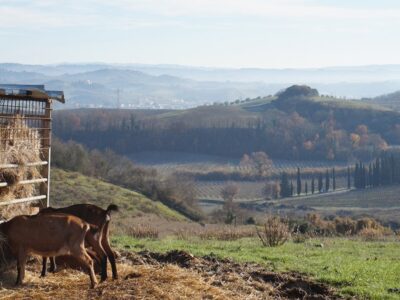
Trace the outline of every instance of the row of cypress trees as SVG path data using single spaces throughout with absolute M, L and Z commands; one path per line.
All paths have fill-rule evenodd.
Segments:
M 371 162 L 367 167 L 365 163 L 359 162 L 355 164 L 354 173 L 354 184 L 355 188 L 362 189 L 371 187 L 375 187 L 385 185 L 400 184 L 400 156 L 388 155 L 384 155 Z
M 385 185 L 400 184 L 400 156 L 388 155 L 382 155 L 367 165 L 361 161 L 356 163 L 353 168 L 349 166 L 347 169 L 347 188 L 351 189 L 353 185 L 357 189 L 363 189 Z M 282 197 L 290 197 L 296 195 L 314 193 L 328 192 L 331 190 L 336 191 L 336 175 L 335 168 L 327 169 L 325 173 L 321 172 L 311 175 L 311 186 L 309 190 L 308 180 L 303 185 L 301 172 L 300 168 L 297 168 L 296 181 L 296 190 L 295 192 L 293 183 L 288 174 L 284 171 L 281 175 L 280 185 Z
M 304 191 L 304 193 L 307 194 L 311 193 L 312 194 L 316 193 L 327 192 L 331 189 L 336 191 L 336 175 L 335 168 L 330 169 L 332 170 L 327 169 L 325 173 L 320 172 L 314 176 L 313 174 L 311 178 L 310 190 L 309 191 L 308 181 L 305 181 L 304 186 L 304 190 L 303 189 L 301 171 L 298 167 L 296 178 L 296 191 L 294 191 L 294 187 L 293 182 L 289 179 L 289 175 L 285 172 L 281 173 L 280 187 L 281 191 L 280 192 L 282 197 L 289 197 L 294 196 L 294 194 L 300 195 Z

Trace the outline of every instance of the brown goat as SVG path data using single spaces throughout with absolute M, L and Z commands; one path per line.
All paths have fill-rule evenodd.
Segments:
M 116 205 L 112 204 L 105 210 L 95 205 L 89 204 L 78 204 L 63 208 L 53 208 L 49 207 L 41 210 L 39 214 L 52 213 L 63 213 L 73 215 L 80 218 L 85 221 L 98 227 L 100 232 L 94 236 L 95 240 L 87 241 L 90 246 L 92 246 L 100 260 L 101 266 L 101 281 L 104 281 L 107 277 L 107 258 L 109 259 L 112 269 L 113 278 L 116 279 L 118 278 L 114 252 L 111 248 L 109 241 L 109 226 L 111 218 L 111 211 L 118 211 L 118 207 Z M 50 256 L 50 271 L 54 272 L 56 268 L 55 259 Z M 42 277 L 46 275 L 46 265 L 47 257 L 43 257 Z
M 7 222 L 0 224 L 0 232 L 5 238 L 5 242 L 2 246 L 8 248 L 17 260 L 17 272 L 18 272 L 16 284 L 18 285 L 22 284 L 25 274 L 25 267 L 27 256 L 33 254 L 44 256 L 50 256 L 71 255 L 88 270 L 92 289 L 97 283 L 93 267 L 93 261 L 86 251 L 85 246 L 85 237 L 92 234 L 90 231 L 90 225 L 86 222 L 72 215 L 60 214 L 39 214 L 32 216 L 17 216 Z

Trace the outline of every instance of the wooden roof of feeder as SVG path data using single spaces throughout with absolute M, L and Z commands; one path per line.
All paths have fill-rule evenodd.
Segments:
M 65 104 L 65 100 L 63 91 L 59 91 L 45 90 L 45 85 L 31 85 L 9 84 L 0 84 L 0 97 L 14 98 L 18 99 L 37 100 L 53 100 L 58 101 Z

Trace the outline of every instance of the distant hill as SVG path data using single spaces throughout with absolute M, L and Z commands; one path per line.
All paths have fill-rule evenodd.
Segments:
M 261 94 L 267 94 L 281 86 L 259 82 L 226 82 L 199 81 L 177 77 L 168 74 L 152 75 L 131 69 L 125 69 L 101 65 L 76 67 L 68 66 L 55 67 L 35 66 L 28 66 L 12 64 L 0 64 L 0 83 L 30 84 L 45 84 L 48 89 L 64 90 L 67 100 L 65 105 L 55 105 L 58 109 L 87 107 L 92 108 L 98 107 L 114 108 L 188 108 L 207 103 L 231 101 L 248 97 L 255 97 Z M 63 74 L 62 71 L 69 71 Z
M 224 68 L 202 67 L 175 65 L 128 64 L 86 63 L 72 64 L 74 63 L 46 65 L 32 65 L 12 63 L 0 63 L 0 69 L 4 69 L 19 72 L 24 71 L 40 73 L 49 76 L 57 76 L 65 74 L 75 74 L 89 72 L 104 69 L 118 69 L 139 71 L 153 76 L 168 75 L 200 81 L 210 81 L 223 82 L 227 81 L 246 82 L 256 82 L 277 83 L 287 85 L 293 82 L 305 82 L 309 84 L 322 83 L 320 84 L 339 83 L 356 83 L 391 82 L 400 80 L 400 65 L 377 65 L 355 66 L 326 67 L 318 68 L 285 68 L 281 69 L 255 68 Z
M 321 94 L 350 98 L 372 97 L 400 90 L 400 65 L 393 65 L 304 69 L 268 69 L 246 68 L 239 69 L 219 68 L 209 68 L 169 65 L 117 64 L 94 63 L 87 64 L 29 65 L 10 63 L 0 63 L 0 83 L 46 84 L 49 89 L 61 89 L 65 91 L 67 101 L 65 105 L 55 105 L 59 109 L 64 108 L 101 107 L 186 109 L 215 102 L 221 103 L 273 94 L 278 90 L 294 84 L 306 84 L 317 88 Z

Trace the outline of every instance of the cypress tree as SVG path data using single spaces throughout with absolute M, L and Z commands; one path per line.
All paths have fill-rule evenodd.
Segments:
M 292 180 L 290 183 L 290 195 L 293 196 L 294 192 L 294 188 Z
M 375 177 L 376 169 L 376 165 L 374 161 L 372 164 L 372 175 L 371 182 L 371 186 L 374 187 L 376 186 Z
M 380 162 L 380 181 L 381 185 L 386 185 L 387 183 L 387 168 L 386 161 L 384 157 L 381 157 Z
M 319 173 L 318 180 L 318 191 L 320 194 L 323 188 L 323 177 L 322 173 Z
M 381 165 L 380 160 L 378 157 L 376 160 L 376 186 L 380 186 L 381 184 Z
M 390 173 L 391 177 L 390 183 L 393 184 L 395 181 L 395 171 L 396 165 L 395 160 L 393 154 L 391 154 L 390 161 L 391 175 Z
M 281 183 L 280 181 L 281 193 L 282 197 L 290 197 L 291 195 L 291 191 L 289 182 L 287 173 L 285 172 L 283 172 L 281 176 Z
M 347 188 L 350 189 L 351 189 L 351 179 L 350 168 L 348 165 L 347 172 Z
M 361 167 L 361 188 L 365 189 L 366 187 L 366 169 L 364 164 L 360 163 Z
M 328 192 L 330 187 L 330 180 L 329 171 L 327 168 L 325 176 L 325 192 Z
M 332 171 L 332 186 L 334 192 L 336 189 L 336 179 L 335 168 L 333 168 Z
M 301 181 L 301 177 L 300 168 L 297 168 L 297 195 L 300 195 L 301 194 L 302 186 Z
M 354 186 L 357 190 L 360 186 L 359 185 L 359 168 L 358 161 L 355 166 L 354 177 Z
M 368 169 L 368 184 L 366 184 L 370 187 L 372 187 L 373 183 L 373 170 L 372 165 L 370 162 Z
M 311 193 L 314 194 L 315 190 L 315 182 L 314 175 L 312 175 L 311 186 Z

